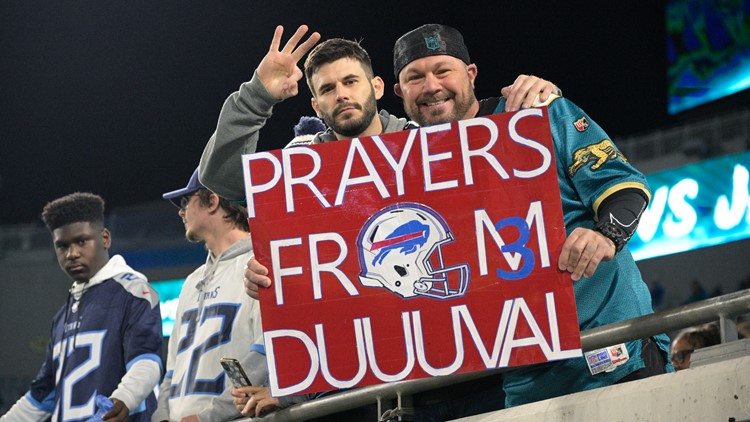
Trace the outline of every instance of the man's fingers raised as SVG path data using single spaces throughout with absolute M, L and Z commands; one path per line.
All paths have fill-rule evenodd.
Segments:
M 293 51 L 308 29 L 307 25 L 300 25 L 290 39 L 286 43 L 282 51 L 287 54 L 292 54 Z
M 278 25 L 275 30 L 273 39 L 269 48 L 270 53 L 271 52 L 278 52 L 279 50 L 280 43 L 284 28 L 280 25 Z
M 306 54 L 310 51 L 317 42 L 321 39 L 321 35 L 317 32 L 313 32 L 308 38 L 308 39 L 295 50 L 291 53 L 295 61 L 299 61 Z

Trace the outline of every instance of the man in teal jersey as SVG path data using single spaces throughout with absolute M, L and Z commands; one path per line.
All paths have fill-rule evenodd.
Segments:
M 565 98 L 553 96 L 536 105 L 548 105 L 567 237 L 557 264 L 560 270 L 570 272 L 573 281 L 580 329 L 584 330 L 652 313 L 650 294 L 626 245 L 636 228 L 650 197 L 645 177 L 628 162 L 603 130 L 582 110 Z M 394 88 L 395 93 L 402 98 L 407 115 L 421 125 L 432 125 L 505 111 L 505 98 L 494 98 L 478 101 L 473 92 L 478 68 L 471 61 L 461 34 L 453 28 L 429 23 L 407 33 L 397 40 L 394 49 L 394 73 L 398 81 Z M 584 357 L 526 367 L 503 374 L 507 406 L 513 406 L 622 382 L 643 378 L 673 370 L 668 360 L 669 338 L 662 335 L 612 346 L 593 352 L 591 362 Z

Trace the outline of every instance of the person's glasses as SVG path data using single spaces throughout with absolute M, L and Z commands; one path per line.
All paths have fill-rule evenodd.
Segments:
M 180 202 L 180 207 L 182 210 L 186 209 L 192 197 L 196 195 L 196 192 L 194 192 L 181 197 Z
M 672 362 L 677 364 L 680 365 L 694 352 L 694 349 L 687 349 L 685 350 L 681 350 L 674 353 L 670 356 Z

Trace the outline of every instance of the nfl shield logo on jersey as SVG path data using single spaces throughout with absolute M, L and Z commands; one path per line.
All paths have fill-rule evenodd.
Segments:
M 448 267 L 444 265 L 445 252 L 441 250 L 441 246 L 453 242 L 454 237 L 443 218 L 433 209 L 422 204 L 412 203 L 400 203 L 380 210 L 371 216 L 360 231 L 357 241 L 360 269 L 359 279 L 363 286 L 385 288 L 403 298 L 428 297 L 439 299 L 448 299 L 463 296 L 467 291 L 469 280 L 469 266 L 465 263 Z
M 587 121 L 586 117 L 583 117 L 573 123 L 577 131 L 582 132 L 586 130 L 589 126 L 589 122 Z

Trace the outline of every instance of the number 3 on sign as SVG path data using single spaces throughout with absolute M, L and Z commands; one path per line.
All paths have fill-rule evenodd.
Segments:
M 475 220 L 480 276 L 488 275 L 488 268 L 486 252 L 485 232 L 489 233 L 492 239 L 510 267 L 512 271 L 506 271 L 499 268 L 496 270 L 499 278 L 509 280 L 520 280 L 529 275 L 535 267 L 536 259 L 534 252 L 527 245 L 530 235 L 531 226 L 536 227 L 541 267 L 545 268 L 550 266 L 550 260 L 541 201 L 535 201 L 530 204 L 525 220 L 519 217 L 511 217 L 500 220 L 494 224 L 484 209 L 475 210 Z M 501 229 L 512 225 L 518 232 L 518 238 L 513 243 L 506 243 L 499 233 Z

